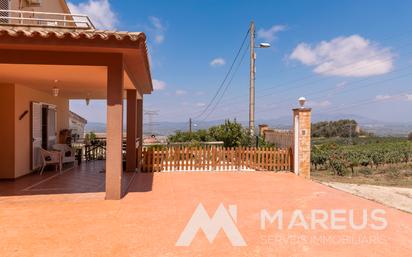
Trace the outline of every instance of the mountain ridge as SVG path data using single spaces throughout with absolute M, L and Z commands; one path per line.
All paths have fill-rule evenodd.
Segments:
M 378 135 L 406 136 L 412 129 L 412 122 L 388 122 L 371 119 L 363 116 L 352 114 L 318 114 L 314 113 L 312 116 L 312 122 L 326 121 L 330 121 L 344 119 L 352 119 L 357 121 L 361 128 L 369 132 L 372 132 Z M 188 122 L 163 121 L 159 121 L 150 126 L 144 123 L 144 131 L 150 131 L 150 127 L 152 127 L 156 134 L 167 135 L 171 134 L 178 130 L 187 131 L 189 126 Z M 266 124 L 273 128 L 286 129 L 290 129 L 292 125 L 292 116 L 282 116 L 274 119 L 261 119 L 256 121 L 257 125 L 262 124 Z M 206 129 L 212 126 L 218 125 L 223 123 L 225 119 L 221 119 L 217 120 L 214 120 L 202 122 L 193 121 L 194 129 Z M 86 129 L 87 132 L 105 132 L 107 124 L 98 122 L 88 122 Z M 244 126 L 248 126 L 248 121 L 237 121 Z

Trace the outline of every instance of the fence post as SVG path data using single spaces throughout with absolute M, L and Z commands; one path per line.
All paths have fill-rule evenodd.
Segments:
M 213 171 L 215 170 L 216 162 L 216 147 L 213 147 L 212 145 L 212 165 L 211 170 Z
M 293 169 L 295 174 L 302 176 L 306 178 L 310 178 L 310 169 L 311 141 L 311 108 L 307 108 L 303 107 L 293 109 L 293 131 L 294 129 L 293 138 Z

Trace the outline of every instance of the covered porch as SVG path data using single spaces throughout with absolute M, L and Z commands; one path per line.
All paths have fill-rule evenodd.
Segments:
M 0 82 L 2 109 L 1 114 L 6 123 L 1 132 L 6 137 L 5 146 L 1 151 L 0 171 L 7 180 L 2 186 L 8 183 L 15 183 L 16 187 L 26 181 L 32 185 L 17 190 L 33 193 L 44 190 L 48 192 L 64 190 L 58 186 L 71 183 L 81 191 L 105 191 L 106 199 L 121 199 L 133 173 L 139 169 L 139 159 L 142 143 L 143 105 L 143 95 L 151 93 L 152 89 L 151 77 L 145 41 L 147 37 L 142 33 L 135 33 L 89 30 L 55 30 L 44 28 L 23 28 L 19 27 L 7 28 L 0 26 Z M 36 102 L 42 103 L 52 102 L 57 108 L 57 131 L 67 129 L 68 103 L 70 99 L 107 100 L 107 150 L 105 162 L 87 163 L 60 175 L 50 173 L 37 179 L 38 174 L 28 174 L 34 171 L 33 156 L 32 114 L 29 103 Z M 123 132 L 126 119 L 126 128 L 127 144 L 125 156 L 122 150 Z M 132 173 L 123 172 L 122 163 L 126 158 L 126 170 Z M 57 187 L 42 188 L 56 182 Z M 44 182 L 45 177 L 50 176 L 48 183 Z M 123 109 L 127 110 L 124 118 Z M 96 174 L 102 170 L 106 172 Z
M 41 176 L 36 172 L 27 175 L 15 180 L 6 180 L 0 181 L 0 197 L 9 196 L 38 195 L 51 195 L 66 194 L 89 193 L 105 193 L 105 161 L 91 161 L 89 162 L 84 162 L 82 165 L 66 170 L 62 173 L 58 171 L 47 171 Z M 137 173 L 135 172 L 124 172 L 122 175 L 122 196 L 126 195 L 131 184 Z

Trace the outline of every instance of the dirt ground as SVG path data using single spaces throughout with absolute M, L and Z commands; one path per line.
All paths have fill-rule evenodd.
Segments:
M 412 213 L 412 188 L 406 188 L 385 186 L 367 185 L 361 185 L 344 183 L 334 182 L 321 182 L 324 184 L 333 188 L 340 190 L 345 191 L 358 196 L 381 203 L 391 207 L 411 213 Z
M 334 175 L 332 171 L 328 170 L 311 170 L 311 178 L 316 181 L 321 182 L 333 182 L 354 184 L 363 185 L 389 186 L 394 187 L 412 188 L 412 168 L 411 163 L 407 165 L 403 165 L 393 166 L 374 168 L 361 168 L 355 170 L 355 174 L 351 174 L 349 171 L 343 176 Z

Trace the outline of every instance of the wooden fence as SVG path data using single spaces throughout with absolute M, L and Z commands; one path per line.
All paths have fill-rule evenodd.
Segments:
M 162 148 L 145 148 L 142 152 L 143 157 L 142 162 L 142 171 L 147 172 L 176 171 L 292 171 L 291 165 L 293 158 L 292 159 L 291 149 L 261 148 L 252 148 L 240 147 L 234 148 L 212 147 L 164 147 Z
M 274 144 L 275 147 L 284 148 L 288 148 L 292 147 L 293 136 L 293 132 L 290 130 L 280 130 L 268 129 L 263 132 L 264 137 L 265 141 Z

